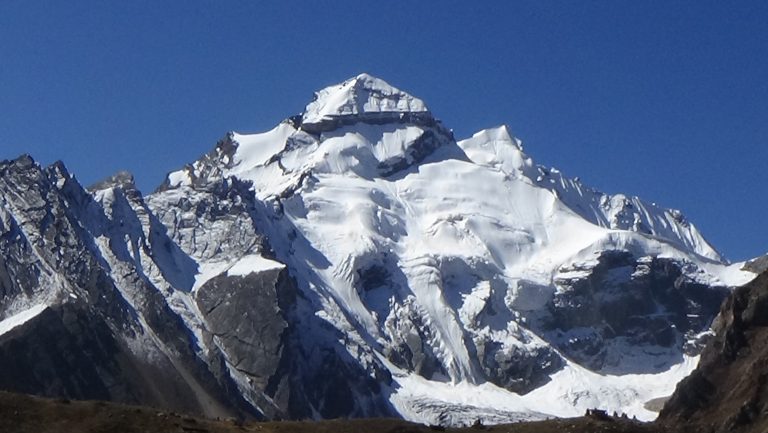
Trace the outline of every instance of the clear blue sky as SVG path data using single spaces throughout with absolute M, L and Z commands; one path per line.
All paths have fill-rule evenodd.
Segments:
M 768 1 L 638 1 L 464 1 L 71 1 L 4 0 L 0 2 L 0 160 L 28 152 L 44 165 L 61 158 L 86 186 L 123 168 L 133 172 L 145 193 L 154 189 L 168 172 L 210 150 L 227 131 L 254 132 L 267 130 L 285 117 L 300 112 L 316 90 L 362 72 L 372 73 L 425 100 L 436 115 L 461 138 L 485 127 L 508 123 L 537 163 L 554 166 L 605 192 L 624 192 L 682 210 L 730 259 L 742 259 L 768 252 L 768 196 Z

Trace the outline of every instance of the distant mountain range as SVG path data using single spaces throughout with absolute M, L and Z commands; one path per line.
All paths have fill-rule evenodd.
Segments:
M 722 302 L 732 289 L 753 280 L 762 262 L 729 264 L 680 211 L 662 208 L 633 196 L 603 194 L 552 168 L 536 165 L 506 126 L 485 130 L 459 142 L 419 99 L 365 73 L 319 91 L 303 112 L 260 134 L 229 133 L 210 153 L 170 174 L 154 193 L 138 192 L 130 173 L 120 173 L 86 189 L 59 162 L 44 168 L 25 155 L 0 165 L 0 389 L 43 395 L 140 403 L 214 416 L 250 416 L 269 419 L 398 416 L 417 422 L 448 425 L 504 422 L 579 415 L 592 406 L 653 420 L 658 408 L 648 403 L 669 397 L 678 382 L 692 371 Z

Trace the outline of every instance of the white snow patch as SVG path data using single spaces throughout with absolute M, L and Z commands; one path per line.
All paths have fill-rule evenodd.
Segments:
M 244 135 L 233 132 L 233 139 L 238 145 L 234 155 L 234 162 L 237 167 L 230 172 L 233 174 L 264 164 L 274 155 L 283 149 L 289 136 L 296 131 L 290 124 L 283 122 L 273 129 L 264 133 Z
M 744 285 L 753 280 L 758 275 L 752 272 L 742 269 L 745 263 L 746 262 L 739 262 L 724 267 L 708 263 L 702 266 L 708 273 L 715 276 L 718 281 L 709 281 L 705 278 L 703 282 L 712 284 L 718 282 L 731 287 L 736 287 Z
M 533 407 L 560 417 L 580 416 L 589 408 L 600 408 L 612 412 L 626 413 L 643 421 L 651 421 L 659 415 L 645 408 L 645 403 L 652 399 L 669 396 L 674 392 L 676 385 L 696 368 L 699 358 L 685 356 L 682 362 L 671 367 L 665 371 L 655 374 L 601 375 L 569 362 L 564 369 L 554 374 L 549 383 L 525 395 L 524 400 L 539 404 Z
M 276 261 L 268 259 L 256 254 L 248 255 L 242 258 L 238 261 L 230 268 L 226 271 L 228 276 L 245 276 L 251 273 L 275 269 L 281 269 L 285 267 L 285 265 Z
M 677 383 L 692 372 L 698 362 L 698 357 L 685 357 L 682 362 L 661 373 L 653 374 L 601 375 L 569 362 L 566 367 L 553 375 L 549 383 L 522 396 L 487 382 L 477 385 L 464 381 L 456 383 L 431 381 L 415 374 L 394 375 L 398 387 L 389 399 L 395 408 L 407 419 L 414 422 L 433 423 L 440 418 L 444 410 L 453 407 L 469 408 L 465 421 L 470 424 L 480 414 L 493 411 L 511 414 L 510 422 L 522 414 L 530 414 L 531 418 L 566 417 L 580 416 L 589 408 L 598 408 L 634 416 L 643 421 L 651 421 L 659 415 L 645 408 L 645 403 L 653 399 L 671 395 Z
M 217 276 L 226 271 L 230 264 L 226 262 L 202 262 L 198 264 L 198 273 L 195 277 L 195 281 L 191 291 L 196 291 L 209 280 Z
M 180 186 L 187 186 L 192 184 L 192 180 L 187 169 L 185 167 L 184 169 L 169 173 L 168 176 L 169 185 L 175 187 Z
M 12 316 L 0 321 L 0 335 L 4 334 L 34 318 L 48 308 L 48 305 L 44 304 L 39 304 L 17 313 Z

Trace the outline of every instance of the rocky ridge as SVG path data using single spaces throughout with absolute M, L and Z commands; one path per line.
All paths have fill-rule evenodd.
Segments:
M 766 388 L 768 357 L 768 273 L 764 273 L 750 283 L 737 289 L 723 304 L 713 326 L 714 335 L 702 354 L 698 368 L 678 385 L 676 390 L 661 412 L 659 420 L 683 426 L 691 431 L 726 432 L 765 432 L 768 428 L 768 392 Z

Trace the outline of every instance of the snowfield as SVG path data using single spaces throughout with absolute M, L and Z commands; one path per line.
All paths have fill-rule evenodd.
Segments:
M 396 378 L 399 387 L 390 400 L 407 419 L 431 425 L 445 424 L 446 419 L 455 425 L 470 425 L 473 421 L 471 415 L 498 423 L 507 423 L 545 419 L 555 417 L 575 417 L 584 415 L 586 409 L 599 408 L 612 412 L 625 413 L 642 421 L 652 421 L 658 414 L 644 407 L 644 403 L 653 399 L 671 395 L 677 383 L 695 369 L 699 357 L 686 357 L 683 362 L 659 374 L 600 375 L 570 363 L 560 371 L 552 376 L 549 383 L 523 396 L 515 394 L 489 383 L 479 385 L 462 382 L 454 384 L 429 381 L 415 375 L 404 375 Z M 458 408 L 464 408 L 464 413 L 452 413 Z

